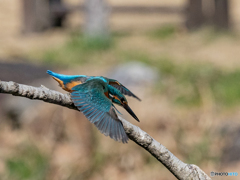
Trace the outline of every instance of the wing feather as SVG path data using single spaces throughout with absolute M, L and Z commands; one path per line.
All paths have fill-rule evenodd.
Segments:
M 120 142 L 126 143 L 128 142 L 128 138 L 121 122 L 118 118 L 118 117 L 112 105 L 112 103 L 104 94 L 103 86 L 99 83 L 95 83 L 93 87 L 93 80 L 90 80 L 92 83 L 85 82 L 85 83 L 74 87 L 73 90 L 74 90 L 71 94 L 71 98 L 75 106 L 86 116 L 88 120 L 96 126 L 100 132 L 107 136 L 117 141 L 122 141 Z
M 125 95 L 131 96 L 139 100 L 140 101 L 142 100 L 139 98 L 128 89 L 117 81 L 116 80 L 114 81 L 110 81 L 109 84 L 110 85 L 114 87 L 119 90 L 119 91 Z

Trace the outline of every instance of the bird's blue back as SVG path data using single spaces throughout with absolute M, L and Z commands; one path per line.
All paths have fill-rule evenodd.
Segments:
M 108 136 L 117 141 L 121 141 L 125 143 L 129 140 L 125 132 L 121 122 L 118 118 L 114 108 L 113 102 L 123 107 L 138 121 L 138 119 L 129 106 L 125 97 L 124 94 L 137 98 L 134 94 L 116 80 L 110 79 L 100 76 L 73 75 L 65 75 L 52 72 L 48 70 L 47 73 L 51 75 L 59 84 L 63 89 L 71 93 L 71 98 L 75 105 L 87 118 L 90 122 L 94 123 L 99 130 L 104 134 Z
M 65 83 L 67 83 L 77 78 L 86 77 L 86 78 L 89 76 L 83 75 L 65 75 L 56 73 L 49 70 L 48 69 L 47 73 L 52 76 L 59 79 Z

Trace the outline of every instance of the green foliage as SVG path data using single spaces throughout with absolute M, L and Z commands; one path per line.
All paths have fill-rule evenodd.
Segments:
M 122 63 L 125 63 L 131 61 L 138 61 L 146 64 L 147 65 L 152 65 L 153 63 L 152 59 L 147 55 L 145 53 L 132 51 L 130 52 L 120 52 L 119 55 L 118 55 Z
M 213 82 L 212 89 L 214 93 L 214 96 L 217 102 L 228 105 L 235 105 L 239 104 L 240 100 L 240 70 L 234 70 L 236 71 L 222 73 L 222 75 L 217 79 Z
M 88 62 L 94 54 L 105 51 L 109 49 L 113 46 L 113 41 L 111 38 L 97 37 L 93 38 L 85 37 L 79 34 L 75 34 L 71 36 L 70 40 L 66 42 L 67 43 L 62 46 L 55 48 L 51 49 L 44 53 L 43 58 L 44 62 L 48 64 L 52 64 L 54 65 L 66 67 L 66 65 L 83 64 Z
M 14 157 L 11 158 L 6 161 L 6 165 L 9 172 L 9 179 L 18 180 L 24 179 L 25 180 L 41 180 L 45 178 L 47 167 L 48 169 L 48 162 L 46 157 L 42 154 L 34 147 L 23 147 L 25 148 L 19 150 L 18 156 Z
M 210 95 L 206 93 L 206 89 L 210 93 L 211 99 L 217 104 L 223 106 L 232 106 L 240 104 L 240 69 L 236 69 L 231 71 L 224 71 L 220 68 L 213 65 L 209 63 L 176 63 L 172 59 L 167 57 L 153 58 L 143 53 L 135 52 L 124 52 L 121 57 L 126 61 L 133 60 L 137 60 L 150 66 L 157 68 L 159 70 L 160 78 L 159 76 L 160 81 L 156 83 L 156 87 L 161 94 L 167 96 L 172 102 L 180 105 L 193 106 L 197 106 L 202 104 L 203 99 Z
M 221 73 L 220 70 L 210 65 L 201 64 L 195 65 L 197 64 L 192 64 L 178 65 L 174 64 L 176 65 L 172 65 L 172 69 L 171 73 L 174 78 L 174 84 L 176 84 L 175 90 L 174 95 L 175 93 L 175 97 L 174 101 L 179 104 L 192 105 L 200 105 L 202 99 L 205 94 L 202 94 L 202 89 L 208 89 L 212 87 L 210 87 L 214 82 L 215 80 L 219 78 Z M 162 68 L 160 66 L 160 72 Z
M 215 102 L 221 105 L 226 106 L 230 106 L 239 104 L 240 100 L 240 82 L 239 84 L 240 76 L 240 70 L 228 71 L 224 72 L 220 69 L 210 64 L 175 64 L 168 60 L 160 61 L 158 68 L 162 76 L 163 83 L 161 83 L 161 91 L 167 93 L 168 93 L 170 88 L 171 95 L 169 94 L 177 104 L 192 105 L 200 105 L 204 96 L 208 96 L 210 94 L 205 94 L 205 90 L 207 89 Z
M 108 38 L 100 37 L 78 37 L 72 41 L 69 45 L 73 44 L 72 48 L 79 47 L 83 50 L 88 51 L 99 51 L 106 50 L 110 48 L 112 44 L 112 39 Z
M 151 30 L 150 36 L 156 39 L 160 39 L 161 40 L 166 39 L 172 37 L 176 34 L 177 30 L 176 26 L 170 25 L 164 25 L 166 26 L 161 26 L 161 27 L 152 31 Z
M 213 144 L 212 142 L 214 141 L 212 135 L 210 135 L 210 131 L 208 130 L 207 130 L 203 133 L 204 135 L 199 139 L 193 143 L 194 142 L 188 143 L 186 143 L 189 135 L 184 126 L 184 124 L 179 123 L 177 127 L 178 127 L 177 130 L 174 135 L 177 145 L 178 150 L 186 159 L 186 163 L 196 164 L 200 165 L 202 163 L 209 161 L 215 161 L 215 162 L 219 160 L 219 154 L 217 154 L 211 151 L 211 147 Z
M 112 32 L 112 36 L 114 39 L 119 38 L 128 37 L 126 36 L 131 36 L 132 34 L 132 32 L 125 30 L 127 31 L 122 30 L 120 31 L 114 31 Z
M 199 164 L 204 162 L 205 161 L 216 161 L 220 158 L 216 156 L 216 154 L 211 153 L 210 148 L 212 144 L 211 141 L 211 139 L 205 135 L 200 141 L 200 142 L 194 144 L 190 147 L 187 147 L 187 151 L 188 151 L 186 155 L 187 159 L 186 162 L 188 163 L 195 164 Z
M 206 43 L 212 43 L 220 39 L 225 38 L 233 40 L 238 40 L 239 38 L 239 36 L 235 33 L 233 31 L 229 31 L 225 30 L 215 29 L 211 27 L 206 27 L 202 29 L 201 29 L 200 33 L 202 33 L 203 39 L 205 42 Z

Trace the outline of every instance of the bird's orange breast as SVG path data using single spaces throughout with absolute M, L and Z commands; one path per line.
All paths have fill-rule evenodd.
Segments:
M 72 92 L 72 90 L 71 89 L 76 86 L 80 84 L 82 84 L 82 82 L 80 81 L 73 81 L 71 82 L 66 84 L 65 87 L 67 90 L 67 91 Z
M 64 85 L 63 81 L 55 77 L 52 78 L 58 82 L 60 87 L 66 91 L 71 92 L 72 92 L 72 88 L 77 85 L 82 84 L 82 82 L 80 81 L 73 81 Z

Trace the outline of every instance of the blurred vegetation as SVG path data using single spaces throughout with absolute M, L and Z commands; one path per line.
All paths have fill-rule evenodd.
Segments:
M 213 137 L 211 138 L 210 132 L 209 130 L 205 130 L 202 137 L 196 142 L 189 144 L 187 144 L 185 139 L 187 136 L 187 134 L 181 124 L 179 124 L 179 127 L 175 133 L 175 135 L 174 135 L 177 145 L 178 150 L 186 159 L 186 163 L 194 164 L 198 164 L 199 165 L 203 163 L 208 161 L 219 162 L 219 155 L 216 153 L 212 153 L 211 148 L 212 145 L 214 140 L 213 141 Z
M 172 59 L 170 55 L 159 57 L 152 57 L 148 54 L 144 52 L 134 51 L 122 51 L 118 46 L 118 39 L 121 38 L 131 36 L 131 33 L 113 33 L 111 38 L 107 39 L 96 38 L 94 39 L 87 39 L 78 33 L 73 33 L 65 44 L 59 47 L 51 49 L 43 53 L 43 59 L 45 63 L 58 65 L 60 67 L 73 66 L 77 64 L 100 63 L 98 56 L 102 55 L 101 59 L 105 59 L 106 64 L 108 60 L 107 57 L 110 52 L 114 54 L 120 63 L 128 62 L 133 60 L 141 62 L 158 69 L 160 76 L 160 81 L 156 84 L 156 88 L 160 90 L 158 92 L 164 95 L 167 95 L 172 102 L 177 104 L 191 106 L 198 106 L 202 104 L 204 93 L 207 92 L 212 97 L 214 102 L 220 105 L 227 106 L 231 106 L 238 105 L 240 101 L 240 85 L 239 81 L 240 77 L 240 69 L 236 69 L 231 71 L 222 70 L 221 68 L 209 63 L 200 63 L 200 61 L 191 60 L 195 63 L 177 63 Z M 178 33 L 176 26 L 170 25 L 166 25 L 149 32 L 150 36 L 157 40 L 166 40 Z M 209 29 L 205 33 L 205 37 L 207 41 L 215 40 L 217 37 L 228 36 L 232 35 L 229 33 L 219 32 L 213 33 L 213 30 Z
M 170 25 L 165 25 L 159 28 L 155 29 L 149 33 L 150 37 L 154 38 L 155 39 L 162 40 L 167 39 L 174 36 L 177 32 L 178 30 L 176 26 L 169 24 Z
M 6 165 L 9 173 L 9 179 L 16 180 L 22 179 L 27 180 L 43 180 L 47 173 L 48 163 L 48 159 L 35 147 L 29 146 L 25 146 L 27 147 L 20 147 L 18 151 L 18 154 L 15 158 L 14 156 L 10 158 L 6 161 Z
M 137 60 L 155 68 L 159 71 L 160 77 L 160 81 L 156 83 L 156 87 L 162 95 L 166 95 L 173 103 L 185 105 L 189 106 L 196 105 L 201 105 L 203 96 L 206 91 L 210 94 L 214 102 L 220 105 L 225 106 L 230 106 L 239 105 L 240 101 L 240 81 L 240 69 L 229 70 L 225 70 L 210 63 L 197 63 L 193 60 L 194 63 L 177 63 L 172 59 L 168 57 L 150 58 L 147 54 L 136 52 L 128 52 L 123 54 L 122 58 L 126 61 L 132 59 Z
M 236 32 L 232 31 L 223 30 L 217 29 L 210 27 L 206 27 L 202 29 L 201 28 L 199 32 L 201 33 L 206 44 L 211 43 L 213 43 L 218 40 L 222 38 L 225 38 L 233 40 L 234 38 L 234 40 L 238 40 L 239 38 L 238 34 Z
M 69 66 L 69 64 L 82 64 L 87 63 L 92 56 L 97 54 L 101 52 L 101 51 L 105 51 L 109 49 L 113 46 L 113 39 L 111 38 L 103 38 L 99 37 L 93 38 L 88 38 L 79 33 L 73 33 L 65 44 L 59 47 L 54 48 L 49 50 L 44 53 L 42 58 L 45 64 L 58 64 L 58 66 L 63 67 Z
M 218 158 L 217 154 L 212 154 L 211 150 L 211 146 L 212 144 L 211 139 L 208 134 L 207 134 L 202 137 L 200 142 L 194 144 L 189 147 L 188 145 L 187 149 L 185 145 L 185 150 L 188 150 L 186 151 L 185 151 L 186 163 L 196 164 L 200 164 L 209 161 L 213 161 L 218 162 L 219 160 L 219 156 Z
M 178 103 L 185 104 L 194 105 L 200 105 L 203 99 L 204 93 L 210 93 L 211 97 L 212 97 L 214 102 L 226 106 L 230 106 L 239 104 L 240 100 L 240 85 L 239 81 L 240 75 L 240 71 L 239 69 L 231 71 L 224 71 L 217 67 L 210 64 L 174 64 L 170 61 L 162 60 L 158 67 L 163 77 L 162 77 L 165 82 L 169 80 L 174 82 L 170 83 L 171 84 L 162 82 L 161 91 L 167 93 L 170 88 L 171 94 L 176 94 L 174 101 Z M 171 87 L 173 83 L 177 87 Z

